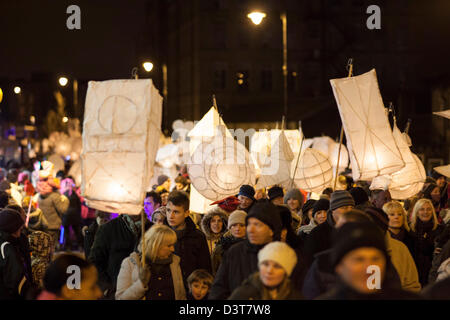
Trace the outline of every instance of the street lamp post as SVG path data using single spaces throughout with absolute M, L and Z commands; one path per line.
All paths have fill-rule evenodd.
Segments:
M 78 83 L 77 79 L 73 79 L 72 83 L 73 91 L 73 106 L 76 118 L 77 116 L 78 118 Z M 61 76 L 63 77 L 59 77 L 58 82 L 61 85 L 59 86 L 65 87 L 68 83 L 69 81 L 67 77 Z
M 288 120 L 288 90 L 287 86 L 288 82 L 288 68 L 287 63 L 288 65 L 287 54 L 287 16 L 285 12 L 280 13 L 280 18 L 282 22 L 282 32 L 283 54 L 283 62 L 282 66 L 283 82 L 283 108 L 285 119 L 286 124 Z M 252 12 L 247 15 L 255 25 L 259 25 L 266 16 L 266 14 L 262 12 Z

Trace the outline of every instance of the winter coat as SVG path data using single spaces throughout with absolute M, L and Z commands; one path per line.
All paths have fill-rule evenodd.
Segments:
M 86 230 L 84 234 L 84 247 L 85 257 L 89 257 L 90 256 L 90 252 L 94 242 L 95 238 L 95 236 L 99 227 L 98 223 L 95 220 Z
M 450 258 L 450 239 L 445 245 L 442 250 L 439 254 L 435 254 L 433 260 L 432 259 L 432 264 L 429 275 L 429 283 L 434 283 L 436 280 L 439 268 L 443 262 Z
M 65 195 L 61 195 L 57 192 L 51 192 L 50 194 L 44 195 L 40 194 L 38 200 L 39 207 L 42 211 L 47 221 L 48 225 L 48 229 L 54 231 L 59 231 L 62 224 L 62 216 L 67 210 L 69 206 L 69 201 Z
M 388 230 L 390 234 L 391 238 L 398 240 L 402 242 L 406 245 L 410 252 L 413 258 L 415 257 L 414 246 L 414 238 L 411 233 L 406 230 L 407 229 L 402 228 L 400 232 L 401 233 L 395 234 L 393 233 L 389 230 Z
M 186 300 L 186 294 L 180 266 L 180 259 L 177 255 L 172 255 L 172 264 L 163 267 L 165 270 L 157 274 L 150 268 L 151 276 L 149 283 L 150 284 L 144 285 L 138 276 L 141 268 L 141 259 L 139 254 L 134 252 L 128 257 L 123 260 L 117 281 L 116 300 L 137 300 L 144 299 L 148 296 L 150 291 L 152 296 L 155 295 L 154 300 L 158 299 L 163 300 L 168 300 L 168 297 L 173 297 L 177 300 Z M 160 288 L 153 288 L 151 284 L 156 282 L 156 285 Z
M 213 210 L 204 216 L 201 222 L 201 228 L 206 237 L 207 243 L 211 256 L 217 244 L 222 236 L 227 230 L 227 223 L 228 217 L 225 212 L 222 212 L 218 210 Z M 211 229 L 210 224 L 212 218 L 216 215 L 220 217 L 222 221 L 223 226 L 221 232 L 218 234 L 214 234 Z
M 21 239 L 12 237 L 11 235 L 0 231 L 0 300 L 10 300 L 23 299 L 27 296 L 27 291 L 33 287 L 32 282 L 30 259 L 29 255 L 24 254 L 23 244 Z
M 31 259 L 31 265 L 32 269 L 33 281 L 36 285 L 42 288 L 43 286 L 42 280 L 43 280 L 45 273 L 47 269 L 50 264 L 52 252 L 54 247 L 53 239 L 51 235 L 47 233 L 40 231 L 36 231 L 31 233 L 28 237 L 32 254 Z
M 433 253 L 435 249 L 435 240 L 438 235 L 443 231 L 443 225 L 439 225 L 435 230 L 432 230 L 433 223 L 424 224 L 418 219 L 416 226 L 416 231 L 412 231 L 411 233 L 414 238 L 414 244 L 415 260 L 419 275 L 419 280 L 423 288 L 427 285 L 433 258 Z
M 426 287 L 422 292 L 423 297 L 430 300 L 450 300 L 450 277 L 444 279 Z
M 246 238 L 236 238 L 230 234 L 232 233 L 228 231 L 228 232 L 223 235 L 219 240 L 213 252 L 211 257 L 212 265 L 212 269 L 213 275 L 215 275 L 221 263 L 223 256 L 228 249 L 233 245 L 239 242 L 244 240 Z
M 81 203 L 80 199 L 76 193 L 77 192 L 72 192 L 70 196 L 69 197 L 69 192 L 66 192 L 65 196 L 69 199 L 69 205 L 67 210 L 64 214 L 62 218 L 62 225 L 64 226 L 77 225 L 81 225 Z
M 126 222 L 124 215 L 118 217 L 99 227 L 89 255 L 89 260 L 94 263 L 98 271 L 99 285 L 103 292 L 107 289 L 109 294 L 113 294 L 115 290 L 117 278 L 121 267 L 122 261 L 130 255 L 136 248 L 140 240 L 140 236 L 135 235 Z M 150 228 L 152 223 L 146 219 L 146 231 Z
M 235 289 L 231 295 L 227 300 L 265 300 L 264 297 L 266 297 L 272 301 L 271 297 L 267 294 L 267 290 L 260 279 L 259 272 L 256 272 L 249 276 L 242 284 L 242 285 Z M 301 300 L 302 298 L 301 294 L 296 289 L 288 278 L 286 278 L 279 287 L 279 291 L 276 300 Z
M 332 244 L 332 234 L 334 229 L 335 223 L 331 211 L 328 211 L 327 216 L 327 220 L 312 230 L 309 235 L 306 239 L 304 246 L 305 262 L 307 266 L 310 266 L 313 260 L 314 255 L 318 253 L 331 248 Z
M 196 269 L 204 269 L 211 273 L 211 260 L 206 238 L 202 231 L 198 230 L 192 220 L 189 217 L 185 219 L 186 224 L 185 229 L 181 231 L 177 231 L 177 241 L 175 245 L 175 254 L 180 257 L 181 261 L 180 263 L 183 276 L 183 279 L 186 281 L 189 275 Z
M 307 225 L 302 226 L 299 228 L 298 235 L 304 239 L 306 239 L 306 237 L 302 236 L 302 233 L 309 234 L 314 228 L 318 226 L 315 222 L 314 219 L 311 219 L 309 224 Z

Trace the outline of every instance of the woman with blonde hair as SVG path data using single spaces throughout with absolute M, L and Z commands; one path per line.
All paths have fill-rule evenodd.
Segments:
M 444 228 L 443 225 L 439 225 L 433 204 L 430 199 L 419 199 L 415 205 L 412 212 L 410 226 L 412 235 L 414 239 L 414 249 L 415 255 L 414 257 L 419 274 L 419 280 L 423 288 L 428 284 L 428 276 L 432 264 L 433 254 L 435 251 L 435 240 L 440 235 Z
M 137 252 L 133 252 L 129 257 L 123 260 L 117 281 L 116 299 L 119 300 L 186 300 L 186 294 L 180 264 L 180 259 L 177 255 L 173 254 L 175 244 L 177 240 L 176 233 L 170 228 L 164 225 L 154 225 L 144 234 L 145 248 L 145 267 L 142 266 L 142 241 L 138 247 Z
M 389 219 L 388 231 L 389 231 L 391 237 L 404 243 L 408 248 L 413 258 L 415 254 L 414 249 L 414 239 L 410 233 L 410 228 L 408 224 L 407 214 L 404 208 L 400 202 L 393 200 L 384 204 L 382 208 L 387 215 Z

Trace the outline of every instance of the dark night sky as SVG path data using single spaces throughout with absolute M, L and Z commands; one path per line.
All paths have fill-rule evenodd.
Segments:
M 17 78 L 26 78 L 33 72 L 53 72 L 73 75 L 79 78 L 91 79 L 100 78 L 129 78 L 131 69 L 136 63 L 136 40 L 143 27 L 145 19 L 145 0 L 120 1 L 102 0 L 80 1 L 52 1 L 46 0 L 32 1 L 17 0 L 13 1 L 0 0 L 0 77 Z M 70 31 L 66 27 L 66 20 L 69 16 L 66 12 L 66 8 L 72 4 L 78 4 L 81 9 L 81 30 Z

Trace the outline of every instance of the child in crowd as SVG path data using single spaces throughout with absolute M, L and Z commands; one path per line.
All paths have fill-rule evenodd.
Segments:
M 211 287 L 213 281 L 213 277 L 210 273 L 205 270 L 201 269 L 197 269 L 191 273 L 187 280 L 189 289 L 189 292 L 187 296 L 187 300 L 207 300 L 209 291 Z

